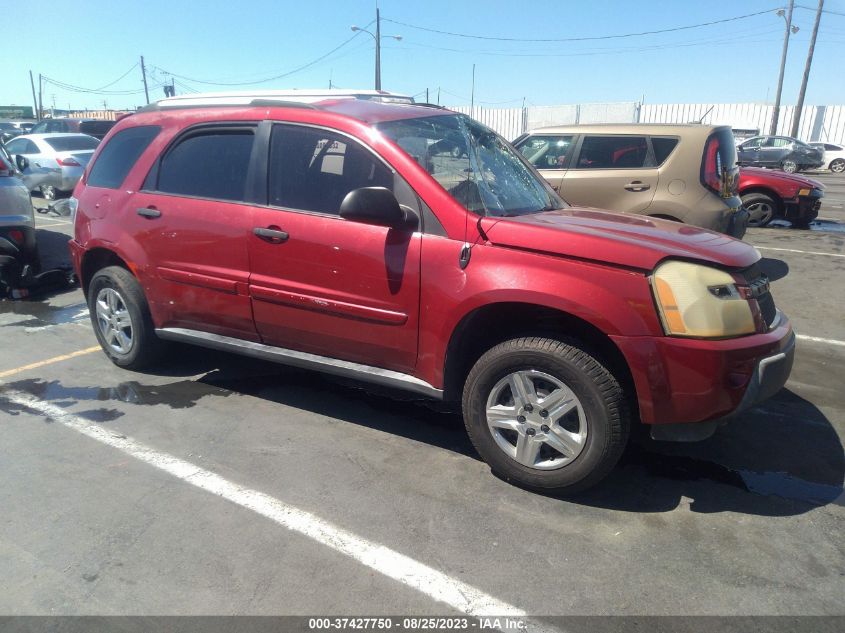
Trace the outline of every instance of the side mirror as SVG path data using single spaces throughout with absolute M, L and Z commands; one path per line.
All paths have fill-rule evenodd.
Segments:
M 418 225 L 418 219 L 412 211 L 403 209 L 393 193 L 384 187 L 365 187 L 350 191 L 344 198 L 340 206 L 340 217 L 352 221 L 372 224 L 399 229 L 412 230 L 416 229 Z
M 22 155 L 16 155 L 15 161 L 17 166 L 18 170 L 22 172 L 28 168 L 29 164 L 28 159 Z

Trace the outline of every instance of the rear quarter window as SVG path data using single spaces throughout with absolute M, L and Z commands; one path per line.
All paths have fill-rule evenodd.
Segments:
M 137 160 L 161 130 L 159 126 L 139 126 L 123 130 L 114 135 L 103 148 L 91 170 L 86 182 L 89 186 L 109 188 L 119 188 Z
M 652 137 L 652 145 L 654 153 L 655 161 L 658 166 L 662 165 L 668 158 L 678 144 L 678 139 L 670 137 Z

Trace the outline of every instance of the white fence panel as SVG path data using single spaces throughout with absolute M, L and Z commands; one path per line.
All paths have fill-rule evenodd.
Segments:
M 728 125 L 735 128 L 756 129 L 767 135 L 773 115 L 773 105 L 751 103 L 719 104 L 641 104 L 634 102 L 575 104 L 517 108 L 493 108 L 461 106 L 450 108 L 456 111 L 471 115 L 509 140 L 513 139 L 528 130 L 549 126 L 582 123 L 621 123 L 630 122 L 653 123 L 689 123 L 701 120 L 705 123 Z M 823 141 L 845 144 L 845 105 L 824 105 L 803 107 L 797 138 L 807 141 Z M 795 106 L 781 106 L 777 134 L 790 135 Z

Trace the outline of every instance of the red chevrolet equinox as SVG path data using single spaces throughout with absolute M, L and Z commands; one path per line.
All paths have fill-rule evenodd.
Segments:
M 754 247 L 724 235 L 669 221 L 568 206 L 509 143 L 467 116 L 432 106 L 385 102 L 378 93 L 293 100 L 277 93 L 259 98 L 170 98 L 119 121 L 104 139 L 70 201 L 76 215 L 72 257 L 87 298 L 94 330 L 107 356 L 118 366 L 137 370 L 158 361 L 167 341 L 186 342 L 411 391 L 432 398 L 461 402 L 466 429 L 480 455 L 498 475 L 529 488 L 574 491 L 595 483 L 614 468 L 634 424 L 647 424 L 655 440 L 705 439 L 723 422 L 777 392 L 787 380 L 793 362 L 794 336 L 788 319 L 776 309 Z M 719 147 L 728 159 L 733 147 Z

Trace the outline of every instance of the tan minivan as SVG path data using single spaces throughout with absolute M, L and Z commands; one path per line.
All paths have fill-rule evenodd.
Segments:
M 745 233 L 747 214 L 742 210 L 738 190 L 739 173 L 734 139 L 730 127 L 697 124 L 675 125 L 647 124 L 595 124 L 538 128 L 515 140 L 514 144 L 566 201 L 577 206 L 588 206 L 674 220 L 706 228 L 741 238 Z

